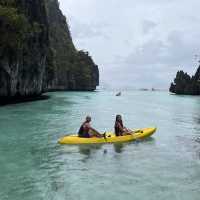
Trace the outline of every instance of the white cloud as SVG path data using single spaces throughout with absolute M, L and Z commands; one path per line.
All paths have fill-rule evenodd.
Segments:
M 105 30 L 105 28 L 109 25 L 105 24 L 95 23 L 94 22 L 84 23 L 79 20 L 78 21 L 75 17 L 70 16 L 68 19 L 72 25 L 71 24 L 72 30 L 73 39 L 78 40 L 82 40 L 90 38 L 90 39 L 94 37 L 94 38 L 99 37 L 103 37 L 105 39 L 109 39 L 109 37 Z
M 144 20 L 142 24 L 142 29 L 144 34 L 147 34 L 157 26 L 158 25 L 154 22 L 149 20 Z
M 194 54 L 200 54 L 200 44 L 199 40 L 200 36 L 200 16 L 198 15 L 200 2 L 195 0 L 142 0 L 138 1 L 134 0 L 127 0 L 123 1 L 119 0 L 60 0 L 62 10 L 66 16 L 69 16 L 69 21 L 72 33 L 76 46 L 80 49 L 87 49 L 93 57 L 95 61 L 99 66 L 101 74 L 101 80 L 112 85 L 136 85 L 140 87 L 150 86 L 167 88 L 174 77 L 177 70 L 181 68 L 191 73 L 195 71 Z

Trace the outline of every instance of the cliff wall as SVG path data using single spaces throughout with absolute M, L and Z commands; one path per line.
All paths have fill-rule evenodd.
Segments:
M 99 74 L 98 67 L 93 61 L 87 52 L 78 51 L 74 46 L 66 19 L 59 8 L 58 0 L 0 0 L 0 86 L 0 101 L 3 99 L 17 99 L 23 97 L 38 96 L 47 91 L 58 90 L 95 90 L 97 85 L 99 84 Z

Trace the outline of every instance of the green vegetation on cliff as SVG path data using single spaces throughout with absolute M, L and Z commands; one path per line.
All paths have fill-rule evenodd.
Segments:
M 17 98 L 40 95 L 42 92 L 42 81 L 44 74 L 48 38 L 47 31 L 47 26 L 46 19 L 45 8 L 43 4 L 41 4 L 41 0 L 28 0 L 30 1 L 22 0 L 0 0 L 0 35 L 1 33 L 0 42 L 0 102 L 3 98 L 6 99 Z
M 200 95 L 200 65 L 197 70 L 197 71 L 194 76 L 190 77 L 187 73 L 185 73 L 182 71 L 178 71 L 175 79 L 173 84 L 172 82 L 169 91 L 170 89 L 170 92 L 178 94 L 193 95 Z
M 15 52 L 17 53 L 21 47 L 23 43 L 23 41 L 27 33 L 29 28 L 27 20 L 24 15 L 19 13 L 17 8 L 13 7 L 15 3 L 11 3 L 9 4 L 8 2 L 4 3 L 4 1 L 0 1 L 0 36 L 1 34 L 0 41 L 0 55 L 5 54 L 10 54 L 10 55 Z
M 99 76 L 98 67 L 93 61 L 91 57 L 89 56 L 87 52 L 77 51 L 72 41 L 72 39 L 66 19 L 59 8 L 58 0 L 45 0 L 46 4 L 47 15 L 49 32 L 49 43 L 50 49 L 49 53 L 47 57 L 48 62 L 47 69 L 51 76 L 47 76 L 48 78 L 46 87 L 50 90 L 94 90 L 98 84 L 99 80 Z
M 87 52 L 78 51 L 74 46 L 66 19 L 59 8 L 58 0 L 0 0 L 0 85 L 0 98 L 14 98 L 30 96 L 37 96 L 46 91 L 57 90 L 94 90 L 99 83 L 99 74 L 98 67 L 93 61 Z
M 19 50 L 21 50 L 24 45 L 25 40 L 29 37 L 28 36 L 32 35 L 41 31 L 39 24 L 36 21 L 32 24 L 29 23 L 27 17 L 24 15 L 22 10 L 18 9 L 16 0 L 8 0 L 10 1 L 4 0 L 0 0 L 0 36 L 1 34 L 0 41 L 0 56 L 2 56 L 2 54 L 13 55 L 17 54 Z

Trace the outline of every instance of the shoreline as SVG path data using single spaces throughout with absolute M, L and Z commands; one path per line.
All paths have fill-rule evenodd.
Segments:
M 46 100 L 52 97 L 49 97 L 51 96 L 46 94 L 46 93 L 57 92 L 64 92 L 62 91 L 69 92 L 95 92 L 96 90 L 68 90 L 60 89 L 58 90 L 50 90 L 45 92 L 45 94 L 37 95 L 21 97 L 17 96 L 19 97 L 0 97 L 0 107 L 8 105 L 24 103 L 29 102 L 42 100 Z
M 48 95 L 39 95 L 41 96 L 36 96 L 20 97 L 14 97 L 10 98 L 6 97 L 0 97 L 0 107 L 8 105 L 17 104 L 28 102 L 43 100 L 46 100 L 50 98 L 50 96 Z

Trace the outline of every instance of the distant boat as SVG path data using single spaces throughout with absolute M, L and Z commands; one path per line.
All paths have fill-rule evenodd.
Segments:
M 142 91 L 148 91 L 150 89 L 144 88 L 142 88 L 138 90 Z
M 119 92 L 115 95 L 117 96 L 121 96 L 121 92 Z

